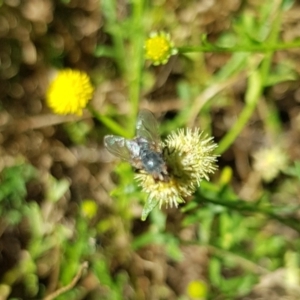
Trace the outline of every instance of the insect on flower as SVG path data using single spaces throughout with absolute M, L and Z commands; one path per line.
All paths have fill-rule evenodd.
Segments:
M 169 175 L 167 170 L 167 166 L 164 160 L 160 137 L 158 131 L 158 124 L 153 114 L 147 110 L 141 110 L 138 115 L 136 126 L 136 137 L 130 140 L 123 137 L 112 135 L 108 135 L 104 137 L 104 142 L 105 146 L 110 153 L 130 163 L 135 169 L 144 171 L 147 173 L 152 175 L 155 181 L 169 182 Z

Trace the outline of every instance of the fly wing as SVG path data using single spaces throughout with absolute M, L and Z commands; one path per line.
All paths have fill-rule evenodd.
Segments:
M 118 136 L 112 135 L 108 135 L 104 137 L 104 144 L 107 150 L 112 154 L 122 159 L 130 162 L 131 160 L 139 155 L 139 148 L 138 144 L 134 141 L 125 139 L 125 138 Z
M 154 142 L 158 144 L 160 144 L 160 138 L 158 130 L 158 124 L 156 119 L 152 113 L 148 110 L 145 109 L 140 111 L 137 118 L 136 129 L 137 136 L 140 137 L 144 138 L 150 142 Z

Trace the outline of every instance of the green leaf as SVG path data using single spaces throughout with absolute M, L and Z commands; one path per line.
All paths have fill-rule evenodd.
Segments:
M 97 46 L 94 52 L 95 56 L 98 57 L 107 57 L 114 58 L 115 55 L 114 50 L 112 47 L 105 46 L 101 45 L 102 46 Z
M 58 200 L 62 198 L 62 196 L 66 193 L 70 186 L 70 182 L 66 179 L 57 180 L 53 177 L 51 177 L 50 179 L 49 177 L 48 184 L 49 184 L 47 192 L 47 199 L 53 202 L 57 202 Z
M 144 221 L 145 221 L 150 212 L 157 206 L 158 202 L 157 200 L 151 199 L 148 198 L 142 212 L 142 215 L 141 220 Z

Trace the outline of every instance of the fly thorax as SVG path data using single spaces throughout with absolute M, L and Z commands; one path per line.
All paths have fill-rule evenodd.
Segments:
M 144 150 L 142 146 L 140 153 L 140 155 L 144 169 L 148 172 L 150 173 L 155 172 L 159 173 L 162 171 L 162 167 L 164 163 L 161 154 L 158 153 L 146 148 Z

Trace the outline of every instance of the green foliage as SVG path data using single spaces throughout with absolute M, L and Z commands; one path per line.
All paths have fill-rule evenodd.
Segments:
M 286 170 L 286 174 L 287 174 L 296 178 L 299 180 L 300 178 L 300 161 L 298 160 L 297 159 L 294 163 L 294 165 L 290 167 Z
M 68 134 L 69 137 L 73 143 L 78 144 L 86 144 L 88 135 L 91 131 L 91 127 L 87 122 L 81 121 L 83 122 L 69 123 L 65 124 L 65 129 Z
M 95 136 L 102 136 L 104 132 L 132 138 L 141 98 L 155 98 L 155 92 L 164 90 L 171 69 L 176 71 L 171 75 L 178 78 L 171 85 L 176 92 L 175 115 L 165 119 L 160 129 L 163 136 L 180 127 L 200 126 L 206 132 L 218 132 L 220 163 L 220 171 L 210 182 L 202 181 L 199 189 L 177 209 L 154 209 L 144 223 L 139 220 L 154 208 L 150 205 L 142 212 L 146 197 L 137 186 L 131 166 L 126 162 L 118 162 L 111 173 L 105 164 L 106 156 L 92 166 L 84 162 L 78 173 L 56 161 L 59 179 L 51 175 L 51 171 L 37 170 L 30 164 L 20 164 L 3 169 L 0 176 L 0 235 L 7 229 L 23 233 L 24 241 L 20 242 L 17 260 L 10 269 L 4 269 L 0 283 L 0 294 L 9 299 L 11 292 L 19 282 L 24 289 L 24 299 L 41 299 L 62 287 L 68 286 L 76 276 L 83 262 L 89 262 L 89 268 L 75 284 L 54 299 L 155 299 L 154 290 L 172 289 L 168 275 L 170 266 L 179 273 L 186 268 L 189 275 L 197 274 L 191 281 L 199 280 L 197 270 L 204 268 L 201 280 L 207 285 L 207 299 L 239 299 L 247 296 L 264 276 L 283 270 L 288 279 L 285 287 L 288 291 L 299 286 L 300 248 L 299 195 L 300 161 L 296 160 L 270 182 L 266 183 L 260 180 L 261 174 L 252 169 L 252 150 L 264 143 L 275 145 L 280 143 L 289 148 L 281 138 L 287 133 L 281 117 L 282 107 L 278 106 L 269 90 L 298 78 L 298 71 L 292 59 L 277 57 L 277 51 L 300 47 L 300 41 L 285 42 L 282 38 L 284 12 L 292 6 L 293 1 L 266 1 L 249 7 L 247 2 L 231 17 L 232 23 L 216 37 L 199 31 L 181 47 L 175 61 L 156 69 L 148 67 L 143 58 L 143 45 L 146 33 L 156 28 L 173 28 L 178 38 L 195 29 L 191 23 L 186 28 L 175 19 L 185 10 L 177 14 L 169 12 L 167 2 L 130 1 L 124 4 L 117 1 L 103 0 L 100 4 L 103 20 L 102 30 L 109 42 L 96 45 L 94 56 L 111 63 L 104 74 L 94 71 L 99 84 L 116 80 L 128 98 L 105 104 L 99 111 L 90 106 L 88 111 L 104 126 L 97 133 L 92 123 L 82 121 L 65 124 L 64 130 L 72 144 L 84 146 Z M 182 250 L 190 246 L 205 250 L 207 255 L 197 264 Z M 223 66 L 205 65 L 211 54 L 229 55 Z M 37 181 L 43 188 L 41 199 L 30 198 L 28 185 Z M 91 171 L 84 187 L 79 186 L 77 180 L 89 167 Z M 160 102 L 148 101 L 159 110 L 172 111 L 174 106 L 164 108 Z M 250 142 L 247 135 L 257 123 L 261 126 Z M 179 293 L 175 289 L 171 292 L 179 299 L 187 299 L 188 295 Z M 295 117 L 292 126 L 297 127 L 298 109 L 289 118 Z M 241 90 L 236 96 L 230 90 L 237 84 Z M 95 169 L 104 169 L 100 176 L 92 176 Z M 60 0 L 63 4 L 71 6 L 72 1 Z M 239 169 L 245 170 L 241 178 L 237 176 Z M 297 156 L 295 149 L 288 149 L 291 155 Z M 49 149 L 51 160 L 56 158 Z M 156 298 L 167 300 L 169 295 Z M 182 6 L 193 5 L 192 0 Z M 239 165 L 242 156 L 245 165 Z M 86 197 L 82 195 L 91 187 Z M 156 260 L 159 255 L 160 270 Z M 54 60 L 62 60 L 58 55 Z
M 124 286 L 126 282 L 128 279 L 126 274 L 119 274 L 115 280 L 111 277 L 110 272 L 104 257 L 99 257 L 98 256 L 97 261 L 94 262 L 93 267 L 93 271 L 98 279 L 100 281 L 104 288 L 104 292 L 101 298 L 101 299 L 106 300 L 112 299 L 121 300 L 123 299 L 124 291 Z
M 207 246 L 214 258 L 210 259 L 210 278 L 212 286 L 219 291 L 216 293 L 221 293 L 230 298 L 247 294 L 256 280 L 254 274 L 261 273 L 265 273 L 269 270 L 275 270 L 284 264 L 285 257 L 287 249 L 292 249 L 297 246 L 298 242 L 293 242 L 283 235 L 276 236 L 264 229 L 271 218 L 300 232 L 299 221 L 292 215 L 293 211 L 289 212 L 276 206 L 272 206 L 268 197 L 262 197 L 255 202 L 247 203 L 239 198 L 227 185 L 217 188 L 214 184 L 203 182 L 201 189 L 195 194 L 195 201 L 202 205 L 201 210 L 193 201 L 182 209 L 186 215 L 184 222 L 185 226 L 189 226 L 192 224 L 199 224 L 199 239 L 197 243 Z M 244 270 L 242 275 L 236 277 L 228 276 L 224 276 L 222 272 L 235 273 L 236 268 Z
M 3 220 L 9 224 L 14 225 L 18 224 L 21 220 L 24 215 L 24 209 L 26 206 L 26 202 L 25 198 L 27 194 L 26 184 L 35 177 L 35 169 L 31 165 L 27 164 L 21 164 L 10 167 L 5 168 L 1 173 L 0 182 L 0 216 Z

